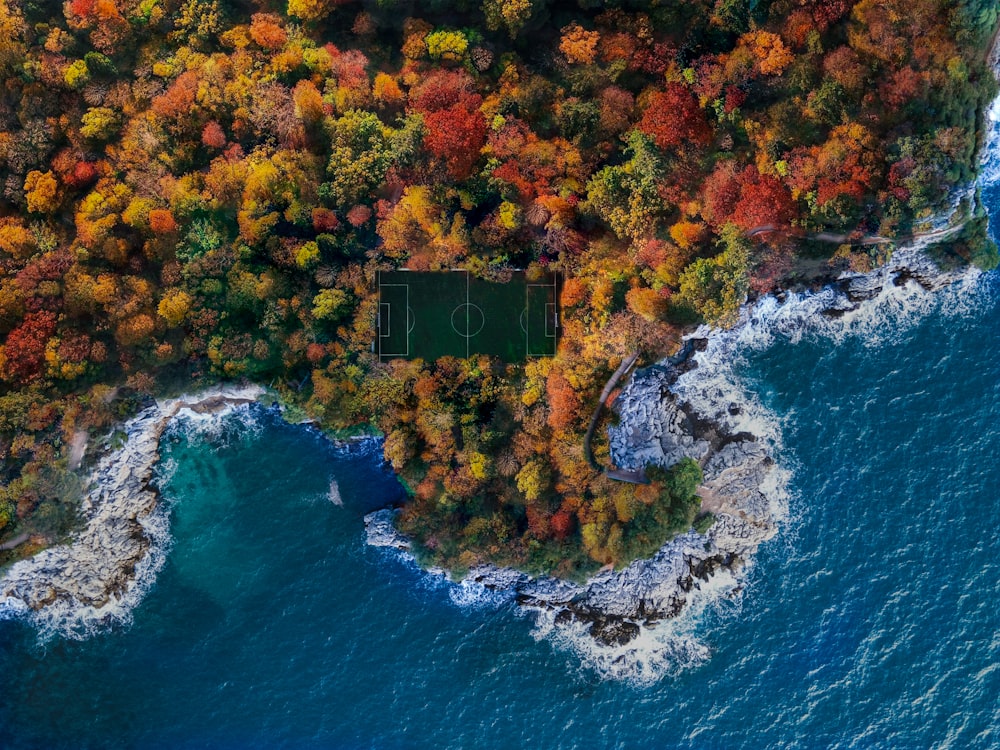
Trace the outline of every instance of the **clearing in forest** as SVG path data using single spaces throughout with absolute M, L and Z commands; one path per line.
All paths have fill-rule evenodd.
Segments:
M 399 270 L 378 273 L 379 306 L 376 349 L 381 359 L 418 358 L 430 361 L 444 356 L 467 357 L 477 354 L 497 356 L 508 362 L 518 362 L 529 358 L 555 355 L 558 336 L 557 276 L 551 275 L 529 281 L 524 272 L 514 272 L 510 281 L 505 283 L 492 282 L 473 277 L 466 271 L 423 272 Z

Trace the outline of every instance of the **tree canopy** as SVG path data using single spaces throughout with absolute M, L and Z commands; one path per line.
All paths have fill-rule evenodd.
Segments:
M 748 295 L 779 287 L 803 255 L 817 252 L 793 239 L 809 232 L 903 236 L 948 205 L 954 187 L 973 178 L 984 110 L 997 89 L 984 57 L 998 14 L 988 0 L 671 0 L 621 3 L 473 0 L 298 0 L 226 4 L 211 0 L 71 0 L 64 4 L 0 0 L 0 449 L 4 474 L 0 498 L 0 538 L 29 530 L 55 538 L 72 522 L 67 448 L 80 430 L 104 430 L 147 394 L 224 377 L 268 382 L 331 431 L 370 423 L 385 433 L 385 455 L 413 491 L 401 522 L 428 558 L 457 569 L 488 560 L 569 575 L 625 561 L 691 521 L 693 468 L 681 467 L 640 488 L 608 481 L 584 460 L 581 437 L 604 379 L 632 349 L 653 360 L 670 352 L 691 319 L 727 326 Z M 517 268 L 561 274 L 561 337 L 556 358 L 509 366 L 489 357 L 382 362 L 373 353 L 377 270 L 456 268 L 496 281 Z M 996 262 L 982 222 L 974 222 L 949 253 L 988 266 Z M 876 259 L 860 244 L 829 261 L 862 268 Z

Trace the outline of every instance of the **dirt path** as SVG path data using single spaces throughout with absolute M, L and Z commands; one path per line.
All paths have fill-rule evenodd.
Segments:
M 787 227 L 781 227 L 774 225 L 762 225 L 747 232 L 746 236 L 751 238 L 766 234 L 781 234 L 799 239 L 837 244 L 871 245 L 886 244 L 903 244 L 919 241 L 932 241 L 945 239 L 960 232 L 965 226 L 967 219 L 963 219 L 959 224 L 892 238 L 879 235 L 858 235 L 827 232 L 810 233 Z M 952 216 L 961 209 L 956 208 Z
M 0 551 L 6 551 L 11 550 L 29 540 L 31 536 L 31 532 L 24 532 L 0 545 Z
M 86 450 L 88 438 L 88 434 L 86 430 L 77 430 L 73 435 L 70 445 L 69 458 L 69 468 L 74 471 L 80 467 Z

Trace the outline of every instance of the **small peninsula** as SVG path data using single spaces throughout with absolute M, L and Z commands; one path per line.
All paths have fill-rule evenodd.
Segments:
M 695 325 L 732 328 L 749 298 L 843 280 L 842 298 L 819 311 L 837 318 L 890 284 L 932 286 L 998 262 L 975 187 L 986 113 L 998 90 L 989 59 L 998 18 L 989 0 L 677 0 L 629 3 L 295 0 L 229 6 L 214 0 L 72 0 L 64 5 L 0 0 L 0 175 L 4 189 L 0 217 L 0 564 L 86 537 L 92 510 L 82 476 L 123 453 L 88 451 L 118 425 L 166 418 L 149 398 L 231 382 L 267 385 L 294 414 L 337 436 L 382 433 L 385 457 L 408 488 L 409 502 L 377 531 L 388 544 L 404 533 L 416 560 L 457 574 L 508 568 L 561 594 L 520 587 L 525 603 L 581 602 L 573 586 L 591 576 L 617 587 L 635 560 L 661 561 L 665 544 L 689 545 L 690 579 L 734 564 L 774 530 L 762 505 L 757 534 L 730 520 L 735 478 L 748 456 L 757 482 L 773 468 L 764 437 L 727 425 L 740 405 L 719 402 L 717 415 L 700 414 L 669 394 L 697 358 Z M 409 348 L 409 299 L 386 291 L 403 274 L 456 273 L 465 280 L 465 302 L 431 286 L 466 351 Z M 607 642 L 627 641 L 637 622 L 668 616 L 678 601 L 663 594 L 660 610 L 622 611 L 594 626 Z M 618 410 L 596 409 L 602 386 L 634 354 L 642 367 L 675 357 L 605 395 Z M 509 330 L 474 348 L 470 343 L 499 309 Z M 521 298 L 527 347 L 513 356 L 498 347 L 516 339 Z M 473 291 L 496 304 L 473 326 Z M 926 246 L 927 259 L 892 250 L 914 244 Z M 634 473 L 638 481 L 617 481 L 608 466 Z M 129 588 L 94 593 L 95 606 Z M 648 411 L 653 402 L 672 404 L 663 417 Z M 149 466 L 134 469 L 145 494 Z M 46 592 L 24 596 L 44 607 Z

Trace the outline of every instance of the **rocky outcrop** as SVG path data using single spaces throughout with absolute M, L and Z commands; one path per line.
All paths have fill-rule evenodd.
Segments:
M 775 464 L 762 437 L 748 432 L 734 432 L 677 397 L 670 388 L 679 376 L 692 370 L 688 362 L 663 363 L 636 373 L 615 402 L 621 420 L 610 432 L 612 455 L 618 466 L 637 469 L 649 464 L 671 465 L 688 456 L 702 463 L 705 479 L 702 491 L 706 508 L 718 518 L 705 535 L 691 531 L 670 541 L 651 559 L 639 560 L 619 571 L 604 571 L 582 584 L 544 577 L 536 578 L 508 569 L 486 566 L 471 569 L 463 583 L 513 593 L 521 607 L 552 611 L 556 627 L 585 623 L 592 638 L 601 646 L 620 648 L 639 636 L 642 629 L 681 613 L 690 597 L 721 568 L 738 571 L 758 546 L 776 532 L 771 499 L 763 492 Z M 409 541 L 395 530 L 392 522 L 394 511 L 382 510 L 365 517 L 369 544 L 409 552 Z M 744 408 L 729 402 L 723 407 L 731 412 Z
M 612 455 L 620 467 L 638 470 L 649 464 L 669 466 L 687 456 L 702 461 L 711 450 L 711 443 L 717 436 L 709 429 L 696 432 L 695 425 L 698 415 L 682 409 L 668 388 L 680 373 L 674 365 L 666 364 L 638 371 L 620 394 L 615 405 L 621 418 L 618 426 L 609 431 Z
M 260 388 L 228 389 L 219 388 L 195 398 L 182 398 L 151 404 L 119 429 L 125 435 L 120 448 L 108 450 L 88 479 L 88 492 L 81 505 L 81 528 L 69 543 L 47 548 L 31 558 L 12 565 L 0 579 L 0 612 L 23 614 L 35 619 L 43 629 L 53 629 L 70 636 L 86 633 L 93 625 L 126 619 L 162 563 L 169 540 L 169 521 L 151 481 L 159 455 L 160 438 L 170 421 L 184 410 L 203 414 L 254 401 L 262 392 Z
M 366 541 L 369 546 L 395 549 L 401 551 L 408 552 L 411 548 L 411 541 L 395 528 L 394 519 L 397 511 L 389 509 L 384 509 L 365 515 Z
M 859 303 L 874 299 L 884 292 L 888 285 L 903 286 L 912 280 L 928 291 L 939 291 L 968 273 L 967 269 L 963 268 L 948 272 L 942 272 L 932 260 L 918 248 L 912 247 L 896 253 L 886 265 L 867 274 L 848 273 L 842 276 L 834 286 L 851 304 L 847 309 L 856 309 Z M 843 300 L 838 300 L 837 309 L 843 309 Z
M 864 315 L 884 309 L 907 311 L 909 302 L 922 303 L 930 294 L 977 272 L 967 269 L 943 274 L 918 248 L 898 252 L 889 264 L 869 274 L 843 274 L 835 283 L 819 291 L 765 298 L 744 309 L 741 324 L 729 332 L 701 329 L 688 338 L 679 356 L 635 372 L 614 403 L 620 419 L 609 431 L 612 461 L 623 469 L 640 469 L 649 464 L 669 466 L 688 456 L 701 464 L 705 481 L 699 489 L 703 509 L 716 519 L 703 535 L 693 530 L 670 541 L 650 559 L 636 561 L 620 571 L 604 571 L 582 584 L 487 566 L 472 569 L 460 584 L 510 593 L 518 604 L 536 612 L 554 628 L 588 635 L 592 647 L 606 650 L 614 661 L 633 659 L 640 649 L 630 646 L 644 633 L 684 612 L 701 592 L 711 590 L 714 597 L 739 590 L 742 572 L 761 544 L 774 536 L 787 512 L 786 485 L 789 473 L 777 465 L 773 453 L 781 443 L 776 419 L 747 397 L 730 363 L 752 341 L 769 342 L 778 333 L 794 337 L 809 327 L 836 338 L 855 325 L 870 326 Z M 409 557 L 409 542 L 393 528 L 393 511 L 385 510 L 366 517 L 369 544 L 392 547 Z

